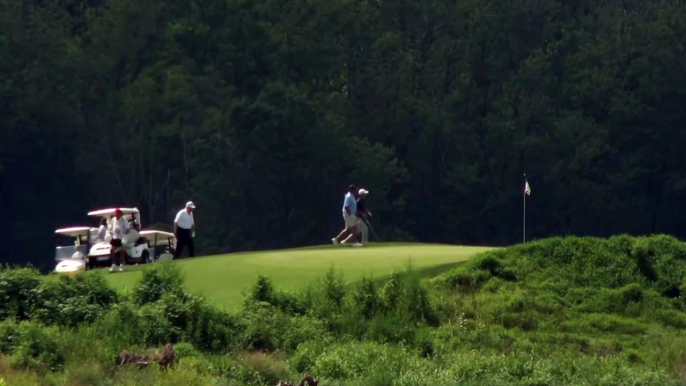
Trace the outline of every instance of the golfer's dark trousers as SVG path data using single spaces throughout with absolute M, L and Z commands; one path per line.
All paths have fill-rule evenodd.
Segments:
M 189 252 L 189 257 L 194 257 L 194 242 L 191 236 L 191 230 L 189 229 L 178 228 L 177 241 L 177 247 L 175 251 L 175 258 L 178 258 L 181 254 L 182 251 L 185 246 L 188 246 Z

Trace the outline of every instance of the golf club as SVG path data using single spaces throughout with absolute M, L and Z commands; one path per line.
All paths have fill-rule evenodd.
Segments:
M 371 225 L 367 219 L 363 219 L 363 221 L 368 228 L 369 228 L 377 242 L 379 242 L 380 241 L 376 233 Z

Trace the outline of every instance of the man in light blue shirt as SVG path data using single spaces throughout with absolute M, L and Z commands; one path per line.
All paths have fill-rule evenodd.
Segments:
M 351 234 L 356 234 L 356 227 L 358 220 L 356 215 L 357 207 L 356 197 L 358 189 L 355 185 L 350 185 L 347 193 L 345 196 L 342 211 L 345 227 L 337 237 L 332 238 L 332 244 L 337 245 L 343 240 L 347 238 Z

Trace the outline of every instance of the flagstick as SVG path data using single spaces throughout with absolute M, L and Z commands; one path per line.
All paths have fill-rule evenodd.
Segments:
M 526 243 L 526 194 L 524 191 L 523 196 L 524 196 L 523 201 L 523 243 Z
M 523 243 L 526 243 L 526 193 L 527 183 L 526 174 L 524 174 L 524 183 L 525 181 L 523 192 Z

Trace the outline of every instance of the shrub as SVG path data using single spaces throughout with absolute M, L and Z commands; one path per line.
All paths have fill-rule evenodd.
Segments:
M 150 346 L 160 346 L 169 343 L 177 343 L 183 335 L 183 331 L 172 324 L 165 313 L 164 308 L 157 304 L 147 304 L 142 306 L 139 312 L 141 318 L 138 318 L 137 333 L 141 335 L 143 343 Z
M 397 303 L 402 295 L 403 279 L 400 273 L 394 270 L 391 275 L 388 281 L 386 282 L 381 291 L 381 300 L 384 311 L 388 311 L 394 308 Z
M 332 266 L 327 272 L 322 281 L 323 290 L 325 297 L 329 304 L 335 308 L 340 308 L 343 303 L 343 299 L 346 293 L 342 275 L 337 275 L 335 270 Z
M 399 343 L 412 344 L 414 339 L 414 333 L 415 327 L 411 324 L 405 321 L 398 315 L 390 314 L 392 315 L 378 315 L 371 320 L 368 325 L 368 330 L 365 338 L 374 341 L 381 343 Z
M 260 275 L 258 275 L 256 282 L 251 289 L 251 290 L 247 299 L 252 301 L 261 302 L 265 302 L 273 304 L 274 296 L 274 290 L 273 285 L 270 278 Z
M 21 332 L 18 325 L 14 321 L 10 320 L 6 320 L 0 324 L 0 354 L 11 354 L 16 348 L 20 344 Z
M 272 352 L 279 350 L 290 352 L 296 349 L 299 344 L 314 339 L 326 340 L 329 336 L 325 323 L 320 320 L 306 316 L 290 316 L 284 313 L 277 308 L 267 303 L 258 303 L 240 313 L 240 322 L 242 326 L 241 347 L 248 350 L 256 350 Z
M 37 297 L 37 290 L 40 285 L 40 272 L 31 268 L 3 268 L 0 272 L 0 320 L 11 318 L 19 320 L 25 320 L 29 319 L 34 308 Z
M 358 284 L 355 292 L 353 295 L 353 306 L 356 310 L 355 313 L 365 319 L 370 319 L 376 315 L 380 310 L 381 306 L 375 283 L 369 278 L 363 278 Z
M 104 314 L 99 319 L 93 326 L 96 335 L 105 337 L 111 341 L 116 342 L 123 347 L 134 345 L 141 345 L 146 343 L 146 325 L 141 314 L 139 306 L 130 302 L 123 302 L 114 305 Z
M 182 358 L 203 356 L 191 343 L 182 342 L 175 345 L 174 348 L 175 355 L 180 359 Z
M 400 320 L 407 323 L 425 323 L 434 326 L 438 325 L 439 321 L 438 315 L 430 302 L 427 288 L 421 281 L 418 273 L 410 268 L 402 274 L 394 272 L 386 283 L 381 291 L 379 310 L 385 315 L 395 315 Z
M 242 330 L 240 325 L 234 317 L 225 312 L 216 309 L 206 304 L 201 304 L 195 312 L 188 334 L 188 340 L 201 350 L 211 353 L 221 353 L 233 350 L 238 346 Z
M 243 332 L 241 344 L 242 347 L 249 350 L 260 350 L 273 351 L 279 346 L 277 331 L 284 329 L 280 325 L 282 321 L 280 312 L 268 303 L 255 303 L 241 314 L 241 321 L 243 325 Z
M 174 291 L 162 294 L 161 298 L 157 302 L 150 304 L 160 308 L 161 312 L 173 328 L 181 333 L 189 331 L 194 321 L 202 310 L 204 303 L 202 298 L 181 292 Z
M 256 302 L 263 302 L 268 303 L 278 308 L 284 312 L 291 315 L 302 315 L 306 313 L 308 308 L 304 300 L 295 295 L 285 292 L 275 290 L 270 278 L 258 275 L 257 281 L 250 290 L 244 301 L 244 304 Z
M 400 312 L 408 317 L 410 322 L 418 322 L 425 323 L 431 326 L 437 326 L 439 323 L 439 319 L 429 300 L 429 294 L 425 285 L 421 282 L 419 274 L 415 271 L 408 271 L 405 276 L 403 296 L 401 297 L 398 308 Z
M 290 358 L 289 360 L 289 364 L 295 371 L 299 373 L 312 372 L 316 359 L 320 355 L 326 350 L 326 343 L 321 341 L 309 340 L 309 341 L 299 344 L 296 350 Z
M 37 297 L 35 309 L 31 317 L 47 325 L 57 325 L 65 327 L 74 327 L 82 323 L 94 322 L 103 312 L 118 301 L 117 294 L 109 285 L 100 272 L 89 271 L 76 276 L 60 275 L 47 278 L 40 286 L 37 291 Z
M 44 372 L 49 370 L 56 371 L 63 367 L 65 360 L 65 355 L 62 351 L 60 345 L 60 331 L 56 328 L 44 327 L 32 322 L 22 322 L 19 326 L 19 342 L 14 349 L 10 358 L 12 365 L 27 368 L 35 371 Z
M 141 279 L 133 292 L 133 297 L 136 303 L 141 305 L 155 302 L 159 300 L 166 294 L 172 294 L 178 296 L 184 296 L 183 285 L 184 279 L 178 267 L 168 262 L 163 262 L 154 265 L 144 271 Z

